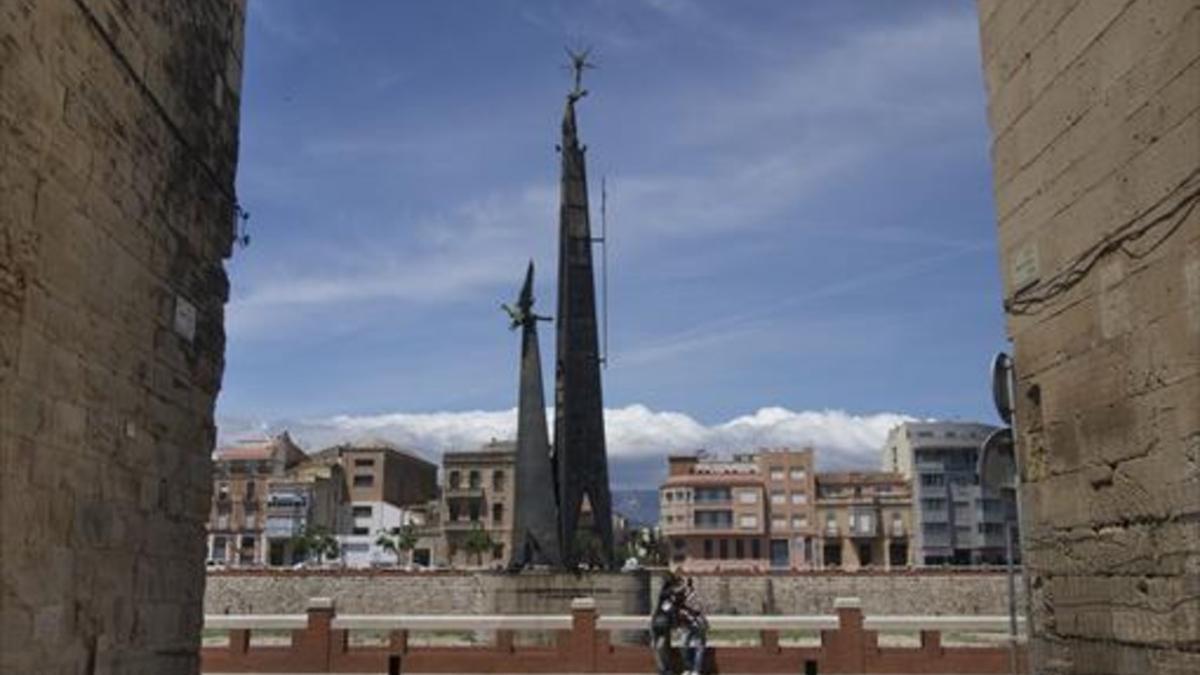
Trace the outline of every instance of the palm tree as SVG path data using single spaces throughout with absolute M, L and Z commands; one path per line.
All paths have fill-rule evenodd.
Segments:
M 399 560 L 398 543 L 394 537 L 381 529 L 377 534 L 375 544 L 386 552 L 391 554 L 395 557 L 397 564 Z
M 406 565 L 411 567 L 413 563 L 413 550 L 416 546 L 419 540 L 415 526 L 411 524 L 406 524 L 395 535 L 395 544 L 397 551 L 401 551 L 406 552 L 407 561 Z
M 488 533 L 484 530 L 480 524 L 476 523 L 475 527 L 467 533 L 464 543 L 465 550 L 469 553 L 475 553 L 477 560 L 477 565 L 482 566 L 482 554 L 486 551 L 491 550 L 494 545 Z
M 337 559 L 340 554 L 340 548 L 335 537 L 322 527 L 306 528 L 291 539 L 293 547 L 297 554 L 304 556 L 311 560 L 315 557 L 318 563 L 324 563 L 326 558 Z
M 378 532 L 375 544 L 395 557 L 396 563 L 400 565 L 401 557 L 401 552 L 407 553 L 407 566 L 412 566 L 412 551 L 418 543 L 418 536 L 414 525 L 409 524 L 399 528 L 395 529 L 390 533 L 383 531 Z

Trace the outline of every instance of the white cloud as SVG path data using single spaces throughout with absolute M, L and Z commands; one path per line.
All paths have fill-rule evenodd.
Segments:
M 896 413 L 857 415 L 838 410 L 794 411 L 779 407 L 769 407 L 713 425 L 705 425 L 684 413 L 652 410 L 641 404 L 606 410 L 605 417 L 609 456 L 614 464 L 659 459 L 664 471 L 666 454 L 706 449 L 721 452 L 769 447 L 816 447 L 819 465 L 826 468 L 850 467 L 873 468 L 878 464 L 877 456 L 889 429 L 911 417 Z M 266 423 L 241 419 L 220 419 L 220 435 L 223 442 L 285 429 L 310 451 L 336 443 L 368 439 L 383 439 L 420 452 L 434 460 L 447 450 L 473 450 L 493 439 L 513 439 L 516 429 L 516 409 L 511 410 L 381 414 L 360 416 L 342 415 L 315 419 Z M 547 412 L 552 425 L 553 410 Z

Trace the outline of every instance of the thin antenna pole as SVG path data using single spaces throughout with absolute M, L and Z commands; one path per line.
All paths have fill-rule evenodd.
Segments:
M 603 293 L 602 308 L 603 318 L 602 327 L 604 356 L 601 362 L 606 369 L 609 357 L 608 326 L 608 293 L 607 254 L 607 212 L 606 203 L 607 199 L 606 176 L 602 176 L 601 222 L 602 230 L 601 236 L 602 242 L 602 285 Z

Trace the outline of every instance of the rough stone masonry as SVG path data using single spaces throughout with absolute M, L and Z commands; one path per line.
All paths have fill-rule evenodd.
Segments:
M 223 369 L 223 308 L 229 291 L 222 260 L 230 255 L 235 233 L 234 185 L 244 16 L 242 0 L 139 1 L 113 0 L 1 0 L 0 7 L 0 505 L 0 673 L 110 673 L 158 675 L 197 672 L 204 583 L 204 525 L 210 502 L 210 454 L 214 441 L 213 408 Z
M 1017 379 L 1016 433 L 1023 474 L 1023 529 L 1032 618 L 1032 664 L 1039 675 L 1070 673 L 1200 673 L 1200 85 L 1200 3 L 1196 0 L 980 0 L 978 6 L 993 144 L 992 161 L 1008 332 L 1014 344 Z

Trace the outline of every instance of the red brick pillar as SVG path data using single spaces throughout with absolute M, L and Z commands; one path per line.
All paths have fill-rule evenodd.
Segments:
M 235 629 L 228 632 L 229 638 L 229 657 L 232 663 L 239 664 L 243 662 L 249 650 L 251 631 L 246 629 Z
M 837 598 L 834 605 L 838 618 L 839 626 L 836 631 L 822 631 L 823 672 L 834 673 L 866 673 L 866 654 L 868 647 L 869 637 L 863 629 L 863 617 L 860 598 Z
M 572 628 L 569 641 L 570 647 L 570 653 L 569 658 L 574 672 L 596 672 L 597 650 L 597 633 L 596 629 L 597 619 L 595 599 L 589 598 L 576 598 L 571 602 L 572 620 Z
M 760 642 L 762 650 L 767 653 L 774 655 L 780 653 L 779 642 L 779 632 L 776 630 L 762 630 L 760 633 Z
M 293 633 L 293 652 L 297 659 L 297 670 L 304 672 L 327 672 L 331 670 L 332 650 L 332 630 L 331 625 L 334 615 L 334 603 L 332 598 L 311 598 L 308 603 L 307 612 L 308 621 L 306 629 Z

